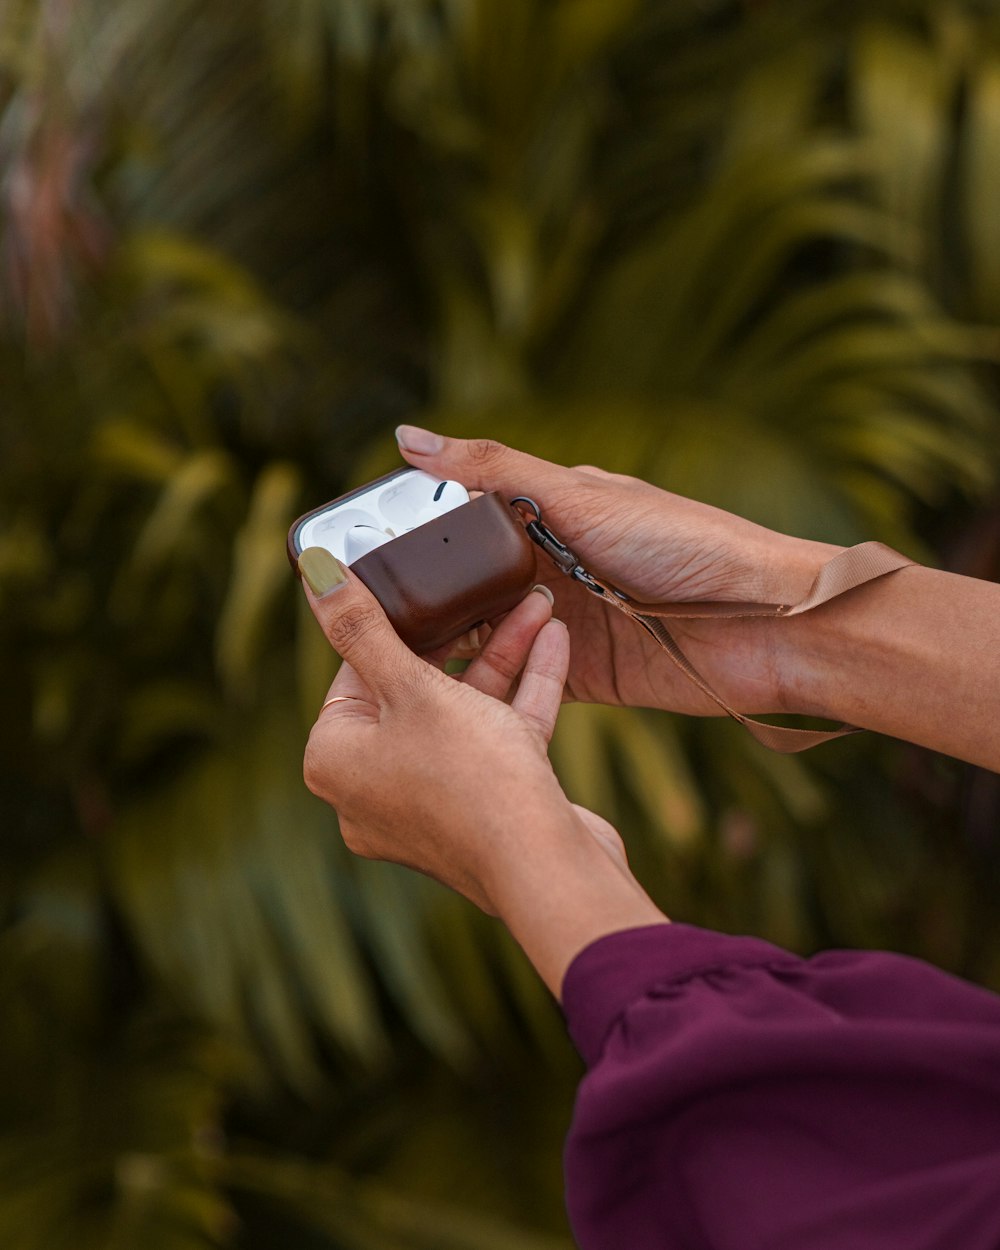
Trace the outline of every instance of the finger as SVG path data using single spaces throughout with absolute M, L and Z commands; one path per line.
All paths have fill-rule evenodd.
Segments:
M 322 547 L 310 547 L 303 551 L 298 560 L 298 568 L 312 609 L 332 646 L 359 675 L 378 699 L 387 698 L 416 681 L 422 670 L 421 663 L 396 634 L 376 599 L 353 573 Z
M 484 624 L 472 629 L 455 640 L 444 649 L 447 659 L 469 659 L 479 654 L 490 632 L 488 627 Z
M 551 620 L 539 633 L 529 655 L 516 693 L 511 704 L 512 708 L 540 731 L 547 743 L 551 738 L 561 704 L 569 666 L 570 650 L 568 629 L 561 621 Z
M 454 640 L 430 652 L 423 653 L 420 657 L 424 662 L 447 674 L 449 662 L 456 661 L 468 662 L 479 654 L 491 631 L 490 626 L 483 623 Z
M 506 699 L 516 678 L 520 674 L 541 630 L 552 617 L 552 593 L 543 587 L 534 587 L 524 599 L 500 621 L 489 637 L 478 656 L 471 662 L 460 680 L 495 699 Z
M 440 478 L 460 481 L 465 487 L 498 492 L 508 499 L 521 495 L 529 496 L 554 512 L 554 518 L 564 527 L 565 537 L 573 539 L 586 532 L 587 509 L 579 498 L 580 490 L 602 489 L 602 485 L 593 476 L 579 473 L 574 469 L 554 464 L 487 439 L 465 440 L 450 438 L 404 424 L 395 431 L 401 453 L 408 462 Z

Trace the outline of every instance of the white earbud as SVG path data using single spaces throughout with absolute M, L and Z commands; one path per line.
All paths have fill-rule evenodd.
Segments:
M 468 493 L 458 482 L 444 481 L 437 484 L 430 501 L 418 509 L 413 525 L 407 528 L 416 528 L 470 501 Z
M 344 541 L 346 562 L 350 564 L 373 551 L 391 540 L 390 535 L 383 530 L 370 525 L 358 524 L 353 526 L 347 531 Z
M 430 507 L 436 515 L 449 511 L 456 507 L 469 502 L 469 495 L 466 489 L 458 482 L 450 481 L 443 481 L 434 490 Z
M 366 494 L 351 497 L 350 507 L 332 510 L 317 521 L 309 523 L 314 527 L 309 533 L 303 532 L 304 546 L 310 542 L 325 546 L 350 565 L 390 541 L 469 502 L 468 492 L 457 482 L 439 480 L 421 471 L 411 471 Z

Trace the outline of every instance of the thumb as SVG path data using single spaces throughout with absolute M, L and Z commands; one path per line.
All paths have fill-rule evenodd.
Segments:
M 421 663 L 396 634 L 378 601 L 352 572 L 324 548 L 310 547 L 301 552 L 297 564 L 312 610 L 332 646 L 378 697 L 390 696 L 404 686 L 411 686 L 421 673 Z
M 563 526 L 565 538 L 574 539 L 587 532 L 588 510 L 583 500 L 602 486 L 594 476 L 543 460 L 489 439 L 466 440 L 446 437 L 414 426 L 402 425 L 395 432 L 401 453 L 409 463 L 440 478 L 458 481 L 467 488 L 498 492 L 508 500 L 519 495 L 530 496 Z

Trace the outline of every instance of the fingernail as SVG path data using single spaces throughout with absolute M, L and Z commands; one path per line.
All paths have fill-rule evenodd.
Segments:
M 400 447 L 406 450 L 420 454 L 436 454 L 442 451 L 444 447 L 444 440 L 442 436 L 418 427 L 407 425 L 400 425 L 396 430 L 396 438 Z
M 531 588 L 532 592 L 537 592 L 543 595 L 548 601 L 554 607 L 554 596 L 552 592 L 547 586 L 540 584 L 536 584 Z
M 317 597 L 323 597 L 347 583 L 347 576 L 343 566 L 328 550 L 318 547 L 305 548 L 298 559 L 298 568 L 302 576 Z
M 466 658 L 477 653 L 482 645 L 482 638 L 478 626 L 460 636 L 452 645 L 452 658 Z

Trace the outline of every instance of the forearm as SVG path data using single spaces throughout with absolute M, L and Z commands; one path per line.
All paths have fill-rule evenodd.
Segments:
M 1000 667 L 996 654 L 1000 627 L 1000 585 L 913 565 L 798 617 L 768 623 L 777 685 L 777 704 L 782 710 L 830 717 L 906 740 L 1000 772 Z
M 616 931 L 669 921 L 633 879 L 587 830 L 569 803 L 543 811 L 531 825 L 514 830 L 496 843 L 497 852 L 490 870 L 490 893 L 494 908 L 552 993 L 559 998 L 565 972 L 577 954 L 596 939 Z

